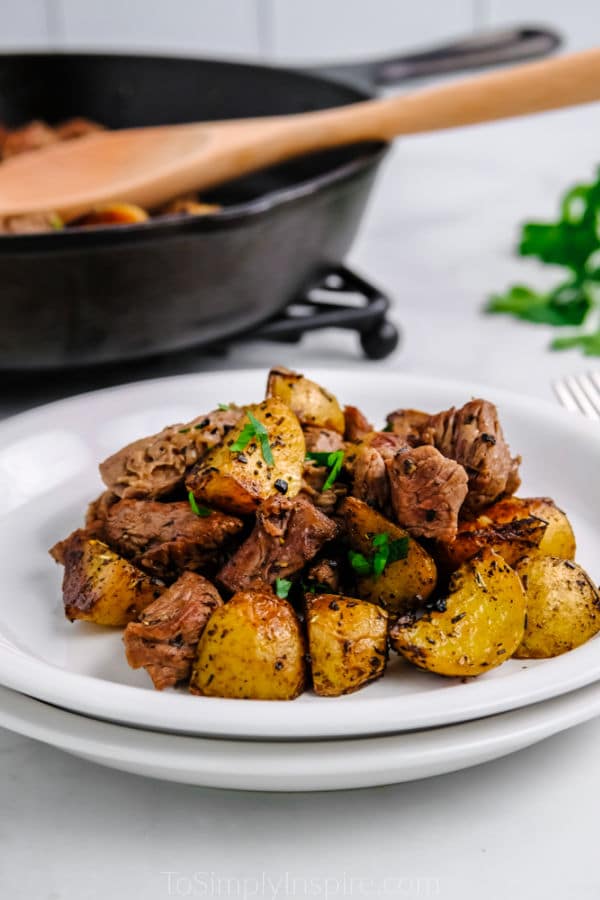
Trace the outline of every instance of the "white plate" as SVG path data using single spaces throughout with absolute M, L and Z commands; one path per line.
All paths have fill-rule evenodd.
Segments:
M 600 684 L 595 684 L 566 695 L 518 710 L 462 724 L 390 736 L 337 741 L 299 742 L 244 742 L 165 734 L 111 724 L 68 712 L 0 687 L 0 726 L 51 745 L 95 763 L 138 775 L 199 786 L 245 790 L 278 791 L 317 791 L 359 788 L 410 781 L 460 770 L 505 756 L 590 719 L 600 714 Z
M 127 441 L 174 421 L 182 421 L 222 401 L 250 402 L 263 396 L 265 373 L 245 371 L 160 379 L 84 395 L 34 410 L 0 424 L 0 501 L 8 512 L 0 518 L 0 565 L 3 589 L 0 601 L 0 684 L 52 703 L 101 718 L 174 732 L 256 739 L 315 739 L 391 733 L 464 721 L 523 706 L 571 691 L 600 678 L 600 645 L 597 639 L 564 656 L 540 662 L 509 661 L 499 668 L 467 683 L 426 674 L 395 660 L 382 680 L 355 694 L 334 699 L 305 694 L 293 703 L 254 702 L 193 697 L 184 693 L 153 691 L 144 670 L 135 672 L 126 666 L 119 632 L 80 623 L 70 624 L 63 617 L 60 590 L 61 570 L 47 557 L 47 548 L 81 522 L 87 501 L 102 489 L 95 463 Z M 391 409 L 403 405 L 435 410 L 464 402 L 474 394 L 496 401 L 513 451 L 523 453 L 524 494 L 552 495 L 569 513 L 577 533 L 581 563 L 598 579 L 597 545 L 600 534 L 600 482 L 596 477 L 600 448 L 600 428 L 538 400 L 522 398 L 478 386 L 407 377 L 383 369 L 355 371 L 309 373 L 335 391 L 342 401 L 359 405 L 377 422 Z

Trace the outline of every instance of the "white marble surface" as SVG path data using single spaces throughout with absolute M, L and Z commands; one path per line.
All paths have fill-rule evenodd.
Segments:
M 7 732 L 0 732 L 0 896 L 18 900 L 113 900 L 178 896 L 233 897 L 436 897 L 469 900 L 596 898 L 600 893 L 596 845 L 599 720 L 503 760 L 469 771 L 413 784 L 344 794 L 294 796 L 226 793 L 153 782 L 104 770 Z M 480 314 L 485 295 L 513 280 L 543 279 L 535 264 L 515 260 L 510 253 L 519 220 L 552 215 L 560 189 L 590 175 L 599 158 L 598 106 L 522 121 L 409 140 L 396 147 L 383 173 L 350 261 L 395 295 L 394 317 L 405 331 L 402 349 L 379 367 L 428 373 L 503 386 L 551 400 L 550 381 L 561 374 L 587 370 L 592 363 L 575 353 L 553 354 L 547 350 L 549 330 Z M 351 335 L 314 335 L 300 346 L 283 350 L 265 344 L 239 347 L 223 361 L 192 353 L 178 363 L 181 372 L 218 365 L 247 366 L 285 359 L 292 365 L 375 365 L 358 360 Z M 5 378 L 0 415 L 89 384 L 46 383 L 42 386 Z M 305 889 L 292 879 L 314 879 Z M 173 372 L 171 362 L 153 372 Z

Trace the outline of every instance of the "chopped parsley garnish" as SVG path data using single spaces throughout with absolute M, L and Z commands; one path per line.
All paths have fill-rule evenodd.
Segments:
M 362 553 L 350 550 L 348 553 L 348 558 L 353 569 L 360 575 L 367 576 L 373 573 L 370 560 L 365 557 Z
M 191 489 L 188 493 L 188 498 L 189 504 L 194 514 L 200 517 L 206 517 L 211 515 L 212 511 L 208 508 L 204 506 L 198 504 L 194 495 Z
M 341 470 L 345 454 L 343 450 L 328 452 L 311 452 L 307 453 L 307 459 L 315 461 L 319 465 L 330 467 L 330 470 L 321 491 L 323 492 L 331 488 L 335 482 Z
M 348 554 L 349 562 L 356 573 L 361 576 L 368 576 L 372 575 L 377 579 L 382 575 L 387 565 L 407 557 L 409 549 L 409 537 L 405 536 L 391 541 L 389 534 L 385 533 L 380 533 L 373 536 L 371 543 L 373 548 L 372 554 L 368 557 L 361 553 L 350 550 Z
M 560 282 L 551 290 L 539 291 L 531 287 L 519 284 L 511 286 L 504 293 L 491 296 L 487 306 L 487 312 L 508 314 L 529 322 L 561 327 L 579 326 L 587 322 L 592 326 L 564 338 L 555 339 L 551 344 L 551 349 L 558 350 L 580 347 L 587 355 L 600 355 L 600 169 L 593 183 L 576 185 L 563 196 L 558 217 L 554 222 L 529 222 L 522 227 L 518 251 L 521 256 L 535 257 L 544 264 L 563 267 L 565 274 Z
M 268 432 L 264 424 L 258 421 L 249 410 L 246 414 L 249 421 L 244 427 L 236 440 L 230 447 L 230 451 L 235 453 L 244 451 L 248 445 L 253 439 L 257 440 L 261 447 L 262 455 L 265 462 L 270 466 L 274 466 L 274 460 L 268 436 Z
M 177 430 L 179 431 L 177 432 L 181 434 L 186 434 L 190 432 L 191 429 L 188 427 Z
M 293 582 L 290 580 L 277 578 L 275 582 L 275 592 L 278 597 L 282 599 L 287 599 L 288 595 Z
M 230 405 L 226 403 L 219 403 L 217 408 L 221 411 L 227 411 L 230 409 Z

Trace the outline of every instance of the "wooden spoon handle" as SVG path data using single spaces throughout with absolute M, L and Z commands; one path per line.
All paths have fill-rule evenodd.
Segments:
M 282 159 L 290 155 L 368 140 L 388 140 L 396 136 L 439 130 L 539 112 L 600 100 L 600 48 L 537 62 L 418 92 L 299 116 L 280 119 L 271 136 L 271 140 L 277 142 L 271 148 Z

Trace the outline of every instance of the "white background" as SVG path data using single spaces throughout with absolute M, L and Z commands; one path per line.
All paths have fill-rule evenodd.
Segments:
M 263 58 L 275 61 L 315 61 L 331 58 L 348 58 L 389 53 L 500 23 L 529 22 L 550 22 L 561 29 L 573 49 L 594 45 L 600 35 L 600 15 L 595 0 L 100 0 L 0 0 L 0 46 L 68 46 L 160 48 L 174 52 Z

